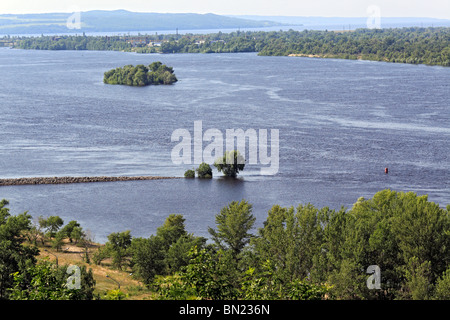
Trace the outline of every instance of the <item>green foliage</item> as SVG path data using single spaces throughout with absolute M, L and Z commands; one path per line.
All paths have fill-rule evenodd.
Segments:
M 155 279 L 154 284 L 157 289 L 159 295 L 158 299 L 163 300 L 193 300 L 197 299 L 195 289 L 187 285 L 180 274 L 176 273 L 168 276 L 157 276 Z
M 231 151 L 227 151 L 223 156 L 219 158 L 214 162 L 214 166 L 216 167 L 218 171 L 229 177 L 236 177 L 238 173 L 244 169 L 245 165 L 245 160 L 243 156 L 236 149 Z
M 38 219 L 38 225 L 34 225 L 27 231 L 26 235 L 29 241 L 36 245 L 37 245 L 37 241 L 40 237 L 42 245 L 44 245 L 45 241 L 49 239 L 53 248 L 60 249 L 64 239 L 68 238 L 70 243 L 81 241 L 81 244 L 88 242 L 87 236 L 78 222 L 73 220 L 63 227 L 64 221 L 58 216 L 50 216 L 46 218 L 40 216 Z
M 160 237 L 167 249 L 180 238 L 187 235 L 185 228 L 185 220 L 183 216 L 175 214 L 170 214 L 166 219 L 163 225 L 157 228 L 157 233 L 156 235 Z
M 196 296 L 202 299 L 210 299 L 214 300 L 227 299 L 232 299 L 236 298 L 238 291 L 233 285 L 227 271 L 228 268 L 227 261 L 221 251 L 215 253 L 211 253 L 205 249 L 198 250 L 195 246 L 190 253 L 191 259 L 182 276 L 189 290 L 193 290 Z
M 439 300 L 450 300 L 450 266 L 442 275 L 437 281 L 436 283 L 434 295 L 434 299 Z
M 258 234 L 259 236 L 252 239 L 252 244 L 255 250 L 259 253 L 257 258 L 263 261 L 270 260 L 273 265 L 277 278 L 287 283 L 297 278 L 303 278 L 314 271 L 314 257 L 321 255 L 321 247 L 323 243 L 324 233 L 323 226 L 330 212 L 329 208 L 318 209 L 308 203 L 306 206 L 300 205 L 295 212 L 294 207 L 288 208 L 283 208 L 279 206 L 273 206 L 269 212 L 263 228 L 259 229 Z
M 114 289 L 106 292 L 106 293 L 102 298 L 105 300 L 123 300 L 128 296 L 119 289 Z
M 150 238 L 132 238 L 129 231 L 111 234 L 106 245 L 93 259 L 98 261 L 109 255 L 117 267 L 130 266 L 137 277 L 150 287 L 156 288 L 160 299 L 280 299 L 285 300 L 334 299 L 385 300 L 404 299 L 408 300 L 449 299 L 450 285 L 450 219 L 449 206 L 445 209 L 412 192 L 401 192 L 382 190 L 369 199 L 359 198 L 350 209 L 331 210 L 326 207 L 319 209 L 310 204 L 289 207 L 273 206 L 255 235 L 250 232 L 255 222 L 251 204 L 244 200 L 231 202 L 216 215 L 216 229 L 208 228 L 213 244 L 206 244 L 206 239 L 186 233 L 184 216 L 171 214 Z M 22 244 L 31 226 L 29 214 L 10 216 L 6 201 L 1 201 L 0 206 L 0 291 L 2 298 L 27 299 L 92 299 L 92 277 L 84 270 L 84 288 L 75 295 L 60 286 L 68 276 L 61 269 L 46 265 L 36 266 L 36 249 Z M 377 265 L 381 271 L 381 290 L 367 288 L 368 266 Z M 65 235 L 64 228 L 56 234 Z
M 65 237 L 69 238 L 70 243 L 71 242 L 75 239 L 75 243 L 78 244 L 80 240 L 84 240 L 86 236 L 86 235 L 83 231 L 83 229 L 79 226 L 75 226 L 71 231 L 69 235 Z
M 157 85 L 162 84 L 166 85 L 171 84 L 177 81 L 177 79 L 172 68 L 162 64 L 161 62 L 154 62 L 147 67 L 141 64 L 136 66 L 131 65 L 127 65 L 123 67 L 110 70 L 104 73 L 104 83 L 116 85 L 114 84 L 133 86 L 138 86 Z
M 109 248 L 105 246 L 99 248 L 95 251 L 92 256 L 92 260 L 96 265 L 100 265 L 103 260 L 107 259 L 110 255 Z
M 171 214 L 166 219 L 163 225 L 157 228 L 157 233 L 147 238 L 133 238 L 130 249 L 131 259 L 131 264 L 134 274 L 141 278 L 146 285 L 151 285 L 155 276 L 171 274 L 179 271 L 190 262 L 189 253 L 194 246 L 203 246 L 207 239 L 196 237 L 186 232 L 184 222 L 185 220 L 182 215 Z
M 58 251 L 59 251 L 64 243 L 63 241 L 65 237 L 65 235 L 61 232 L 57 232 L 51 242 L 51 244 L 52 248 L 57 250 Z
M 141 36 L 140 40 L 146 44 L 133 44 L 124 36 L 78 36 L 68 35 L 60 37 L 45 36 L 32 38 L 26 37 L 16 40 L 15 48 L 45 50 L 112 50 L 145 53 L 211 53 L 234 52 L 257 52 L 261 55 L 284 56 L 291 54 L 344 59 L 359 59 L 400 63 L 439 65 L 444 66 L 450 66 L 450 28 L 446 27 L 432 28 L 413 28 L 360 29 L 350 32 L 334 32 L 314 30 L 295 31 L 241 32 L 201 34 L 186 34 L 175 40 L 172 34 L 163 35 Z M 155 41 L 162 42 L 161 47 L 149 47 L 145 45 Z
M 216 215 L 216 219 L 217 230 L 213 229 L 209 226 L 208 230 L 212 237 L 212 239 L 219 248 L 225 250 L 230 250 L 234 258 L 237 258 L 246 245 L 249 243 L 252 236 L 249 232 L 255 222 L 256 218 L 252 213 L 252 205 L 245 200 L 239 201 L 241 202 L 233 201 L 227 206 L 221 209 L 220 213 Z
M 327 297 L 333 299 L 438 299 L 445 297 L 448 286 L 448 270 L 450 255 L 450 219 L 448 211 L 427 200 L 427 196 L 419 196 L 412 192 L 407 193 L 384 190 L 375 194 L 371 200 L 360 198 L 350 210 L 342 209 L 337 211 L 326 208 L 318 209 L 310 204 L 287 208 L 275 206 L 269 211 L 267 219 L 256 236 L 251 237 L 250 246 L 244 245 L 245 250 L 239 251 L 246 254 L 238 263 L 226 262 L 234 272 L 225 273 L 229 278 L 228 282 L 235 285 L 232 279 L 237 277 L 241 283 L 240 296 L 246 299 L 303 299 Z M 228 226 L 224 207 L 223 215 L 218 215 L 217 224 L 225 227 L 221 234 L 216 231 L 211 232 L 212 238 L 220 249 L 232 252 L 233 245 L 226 245 L 226 236 L 239 234 L 226 229 L 232 230 L 232 222 Z M 368 276 L 366 270 L 370 265 L 378 265 L 381 270 L 381 290 L 368 290 L 366 283 Z
M 417 64 L 424 64 L 450 66 L 449 39 L 450 28 L 408 28 L 386 29 L 360 29 L 350 32 L 334 32 L 305 30 L 300 32 L 292 31 L 275 33 L 273 38 L 266 38 L 265 44 L 258 54 L 262 55 L 285 55 L 294 54 L 306 56 L 311 55 L 319 57 L 349 59 L 357 59 Z
M 207 179 L 211 179 L 213 174 L 210 165 L 204 162 L 202 163 L 201 163 L 197 169 L 196 169 L 198 177 L 201 178 Z
M 128 248 L 131 246 L 132 238 L 129 230 L 123 232 L 111 233 L 108 237 L 108 242 L 105 244 L 109 251 L 109 253 L 113 260 L 112 262 L 113 266 L 120 270 L 123 268 L 126 262 L 129 255 Z
M 308 281 L 296 279 L 289 283 L 285 290 L 285 295 L 286 299 L 291 300 L 322 300 L 326 295 L 328 290 L 325 285 L 316 285 Z
M 70 299 L 85 300 L 93 298 L 93 289 L 95 284 L 91 270 L 87 272 L 85 267 L 80 267 L 81 273 L 81 289 L 75 290 L 68 290 L 65 286 L 69 276 L 66 272 L 68 266 L 55 266 L 47 262 L 37 264 L 35 256 L 39 254 L 38 247 L 31 245 L 24 245 L 25 236 L 29 237 L 32 230 L 31 221 L 31 216 L 25 213 L 14 216 L 10 216 L 9 209 L 5 207 L 9 202 L 3 199 L 0 203 L 0 298 L 17 299 Z M 40 217 L 39 222 L 48 234 L 53 236 L 52 245 L 57 248 L 61 247 L 62 239 L 67 236 L 67 229 L 59 230 L 63 223 L 62 219 L 57 216 L 51 216 L 46 219 Z M 31 244 L 36 242 L 36 237 L 31 237 Z M 77 225 L 71 222 L 70 226 Z M 38 235 L 37 228 L 34 233 Z
M 50 216 L 44 219 L 41 215 L 41 217 L 39 217 L 39 222 L 40 226 L 46 230 L 46 233 L 48 237 L 53 238 L 64 223 L 63 219 L 62 219 L 58 216 Z
M 448 231 L 450 227 L 448 212 L 434 203 L 427 201 L 427 196 L 418 196 L 412 192 L 405 193 L 388 190 L 384 190 L 375 194 L 373 198 L 368 200 L 359 199 L 348 213 L 334 215 L 325 229 L 326 241 L 323 246 L 326 254 L 323 260 L 324 269 L 329 271 L 328 281 L 334 284 L 333 289 L 333 294 L 338 297 L 356 299 L 428 298 L 432 287 L 449 265 L 450 253 Z M 365 269 L 370 265 L 378 265 L 382 271 L 382 290 L 368 290 L 362 282 L 366 275 L 360 271 Z M 406 298 L 402 295 L 406 291 Z
M 131 251 L 132 257 L 131 255 L 133 273 L 141 279 L 147 285 L 151 284 L 155 276 L 159 274 L 165 274 L 165 268 L 164 257 L 165 259 L 164 245 L 160 238 L 155 236 L 151 236 L 148 238 L 135 238 L 132 240 Z
M 262 263 L 262 270 L 256 273 L 256 269 L 250 267 L 245 273 L 245 277 L 242 283 L 242 298 L 249 300 L 322 300 L 329 290 L 323 285 L 316 285 L 307 280 L 302 280 L 298 278 L 288 282 L 285 282 L 276 275 L 276 270 L 270 260 L 268 260 Z
M 195 178 L 195 170 L 193 169 L 188 169 L 190 170 L 186 170 L 185 174 L 184 172 L 184 177 L 187 178 Z
M 206 240 L 205 238 L 193 236 L 191 233 L 186 235 L 182 236 L 167 249 L 165 257 L 165 262 L 167 269 L 167 273 L 171 273 L 181 271 L 185 266 L 189 264 L 190 258 L 189 253 L 192 248 L 196 247 L 201 248 L 205 246 Z
M 234 299 L 238 297 L 239 291 L 232 278 L 229 273 L 230 265 L 225 253 L 222 251 L 216 251 L 204 248 L 200 249 L 196 246 L 190 248 L 188 255 L 189 261 L 181 271 L 175 273 L 171 276 L 164 277 L 160 276 L 156 278 L 154 283 L 159 294 L 159 299 L 181 300 L 196 299 Z
M 43 263 L 27 269 L 27 274 L 21 274 L 18 272 L 14 273 L 14 286 L 10 293 L 10 300 L 69 300 L 71 293 L 65 286 L 64 279 L 58 278 L 56 273 L 50 263 Z M 28 279 L 29 276 L 32 279 Z
M 427 261 L 420 263 L 418 257 L 411 257 L 408 261 L 404 269 L 405 279 L 405 283 L 404 285 L 406 293 L 407 298 L 414 300 L 425 300 L 429 299 L 431 294 L 430 275 L 430 270 L 431 266 L 429 261 Z
M 17 272 L 13 273 L 14 281 L 13 287 L 10 290 L 9 298 L 12 300 L 92 300 L 95 283 L 91 270 L 87 271 L 84 266 L 80 267 L 80 289 L 71 289 L 67 287 L 68 277 L 70 276 L 67 272 L 67 266 L 57 267 L 51 263 L 44 261 L 28 268 L 25 272 L 21 273 Z
M 31 229 L 31 216 L 26 213 L 15 215 L 11 215 L 7 207 L 8 201 L 4 199 L 0 201 L 0 299 L 7 298 L 7 290 L 13 286 L 14 280 L 13 274 L 20 274 L 26 271 L 28 267 L 33 266 L 36 262 L 36 257 L 40 251 L 36 247 L 23 245 L 25 238 L 22 236 Z
M 242 283 L 241 290 L 242 298 L 246 300 L 274 300 L 280 298 L 280 286 L 275 283 L 277 279 L 274 279 L 272 269 L 270 265 L 270 261 L 267 261 L 261 265 L 262 270 L 256 275 L 256 269 L 254 267 L 250 267 L 245 273 Z
M 78 240 L 81 238 L 82 234 L 82 230 L 79 223 L 77 221 L 71 220 L 67 225 L 62 228 L 60 232 L 64 235 L 64 237 L 69 239 L 70 243 L 72 243 L 74 239 Z

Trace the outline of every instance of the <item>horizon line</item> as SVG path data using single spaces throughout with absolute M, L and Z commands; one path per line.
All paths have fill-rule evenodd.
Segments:
M 230 16 L 237 17 L 242 16 L 267 17 L 271 17 L 310 18 L 367 18 L 367 16 L 337 16 L 315 15 L 276 15 L 254 14 L 220 14 L 212 12 L 205 13 L 191 12 L 168 12 L 146 11 L 133 11 L 125 9 L 91 9 L 93 10 L 77 11 L 70 10 L 64 11 L 38 12 L 32 12 L 20 13 L 16 12 L 4 13 L 0 13 L 0 16 L 5 15 L 28 15 L 51 14 L 68 14 L 76 12 L 84 13 L 97 11 L 100 12 L 113 12 L 122 11 L 132 13 L 143 13 L 166 14 L 189 14 L 206 15 L 210 14 L 220 16 Z M 450 20 L 450 18 L 441 18 L 426 16 L 383 16 L 382 14 L 381 18 L 403 19 L 407 18 L 422 19 L 446 20 Z

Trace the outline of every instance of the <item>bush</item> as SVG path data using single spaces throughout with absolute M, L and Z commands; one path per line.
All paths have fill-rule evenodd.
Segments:
M 209 164 L 202 162 L 196 170 L 199 178 L 211 179 L 213 174 L 212 175 L 212 170 Z
M 195 170 L 191 169 L 190 169 L 186 171 L 185 170 L 184 177 L 187 178 L 195 178 Z
M 157 276 L 154 282 L 155 286 L 156 285 L 159 296 L 158 299 L 161 300 L 196 300 L 195 290 L 191 287 L 187 285 L 179 274 L 173 274 L 175 275 L 163 276 Z
M 439 300 L 450 300 L 450 266 L 442 275 L 438 280 L 436 284 L 435 291 L 434 299 Z
M 123 300 L 128 296 L 119 289 L 113 289 L 115 290 L 110 290 L 104 295 L 103 299 L 106 300 Z
M 306 280 L 295 279 L 285 282 L 278 278 L 274 273 L 269 261 L 265 261 L 262 265 L 261 273 L 257 273 L 254 268 L 250 268 L 245 272 L 245 276 L 242 282 L 242 298 L 246 300 L 320 300 L 325 299 L 329 289 L 324 285 L 312 283 L 305 279 Z

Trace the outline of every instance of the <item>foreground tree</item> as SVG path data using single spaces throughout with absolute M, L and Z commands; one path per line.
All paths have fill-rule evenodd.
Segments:
M 27 212 L 14 216 L 9 213 L 9 208 L 5 207 L 9 204 L 7 200 L 2 200 L 0 203 L 0 299 L 7 298 L 7 290 L 13 286 L 14 279 L 13 274 L 24 272 L 28 267 L 33 266 L 36 262 L 36 257 L 40 251 L 34 246 L 27 246 L 23 245 L 25 239 L 24 234 L 31 229 L 31 216 L 26 213 Z
M 208 230 L 217 246 L 223 250 L 230 250 L 235 260 L 244 248 L 249 242 L 252 236 L 249 232 L 252 228 L 255 222 L 256 218 L 252 213 L 252 205 L 245 200 L 239 202 L 235 201 L 231 202 L 228 206 L 224 207 L 216 217 L 217 231 L 209 226 Z
M 162 242 L 163 242 L 167 249 L 180 238 L 187 235 L 185 228 L 185 219 L 182 215 L 174 214 L 170 214 L 166 219 L 163 225 L 157 228 L 157 232 L 156 235 L 161 238 Z
M 352 299 L 429 299 L 432 295 L 432 289 L 448 267 L 450 260 L 450 219 L 448 211 L 429 201 L 426 196 L 419 196 L 412 192 L 400 192 L 384 190 L 375 194 L 372 199 L 359 199 L 347 213 L 338 216 L 327 224 L 325 232 L 326 242 L 323 247 L 326 253 L 323 260 L 325 264 L 324 269 L 328 270 L 328 282 L 333 284 L 333 293 L 336 297 Z M 381 290 L 369 290 L 363 280 L 368 278 L 364 271 L 371 265 L 377 265 L 381 270 Z
M 314 272 L 315 264 L 315 257 L 321 253 L 321 249 L 324 241 L 324 235 L 323 226 L 331 212 L 327 207 L 320 210 L 311 204 L 299 205 L 296 210 L 292 207 L 286 208 L 276 205 L 269 210 L 267 219 L 264 223 L 264 227 L 258 230 L 258 236 L 253 238 L 251 242 L 253 251 L 257 257 L 260 267 L 268 263 L 274 275 L 281 283 L 289 283 L 297 279 L 303 279 Z
M 153 235 L 148 238 L 133 238 L 130 248 L 133 273 L 141 279 L 146 285 L 150 285 L 156 275 L 165 274 L 165 265 L 164 260 L 165 256 L 164 245 L 160 237 L 158 237 Z
M 231 299 L 235 299 L 238 294 L 238 290 L 233 284 L 234 280 L 230 278 L 229 273 L 230 266 L 226 257 L 220 250 L 217 252 L 212 252 L 208 250 L 195 247 L 190 252 L 191 259 L 185 270 L 182 274 L 182 278 L 185 282 L 188 291 L 193 291 L 197 297 L 210 300 Z
M 113 266 L 120 270 L 124 267 L 127 258 L 129 254 L 128 249 L 131 244 L 132 237 L 129 230 L 123 232 L 111 233 L 108 237 L 108 241 L 105 246 L 108 248 L 108 251 L 113 259 Z
M 63 219 L 58 216 L 50 216 L 44 219 L 41 215 L 41 217 L 39 217 L 39 223 L 41 227 L 42 228 L 46 230 L 46 236 L 53 238 L 64 223 Z
M 130 246 L 131 264 L 134 273 L 142 279 L 146 285 L 151 285 L 156 275 L 165 275 L 178 272 L 188 264 L 190 259 L 189 254 L 190 250 L 195 246 L 202 247 L 206 241 L 206 239 L 188 234 L 185 228 L 185 220 L 182 215 L 174 214 L 170 214 L 166 219 L 163 225 L 157 228 L 156 235 L 153 235 L 148 238 L 133 238 Z
M 76 241 L 80 239 L 82 235 L 82 230 L 80 225 L 77 221 L 73 220 L 72 220 L 59 231 L 65 236 L 63 237 L 68 238 L 70 243 L 72 243 L 75 238 Z

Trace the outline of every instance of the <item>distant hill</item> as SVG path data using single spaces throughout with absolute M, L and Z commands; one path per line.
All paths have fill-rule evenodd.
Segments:
M 80 29 L 69 28 L 67 22 L 77 23 L 75 19 L 71 20 L 70 17 L 75 17 L 70 13 L 19 14 L 6 14 L 0 15 L 0 34 L 53 34 L 69 33 L 92 32 L 120 32 L 174 30 L 214 29 L 237 28 L 253 28 L 269 27 L 283 25 L 282 23 L 258 19 L 258 20 L 209 14 L 179 13 L 144 13 L 132 12 L 124 10 L 106 11 L 98 10 L 94 11 L 80 12 Z
M 247 15 L 230 15 L 229 17 L 262 21 L 266 20 L 291 25 L 301 25 L 305 27 L 305 29 L 324 29 L 327 27 L 331 27 L 331 29 L 341 29 L 344 27 L 346 30 L 350 24 L 351 29 L 366 27 L 368 17 L 330 17 L 308 16 L 269 16 Z M 450 19 L 442 19 L 422 17 L 385 17 L 381 16 L 381 27 L 391 28 L 398 27 L 428 27 L 432 26 L 437 27 L 441 26 L 446 27 L 450 26 Z

